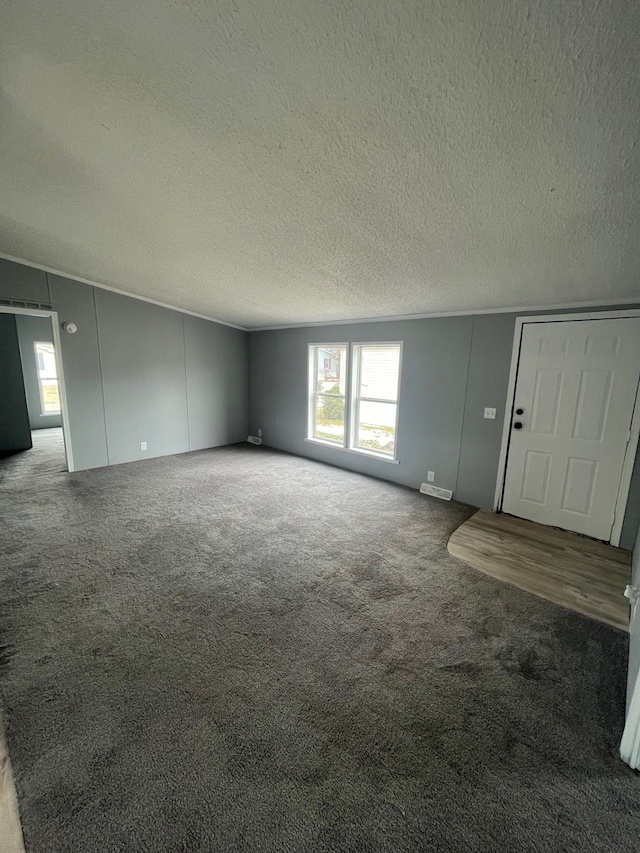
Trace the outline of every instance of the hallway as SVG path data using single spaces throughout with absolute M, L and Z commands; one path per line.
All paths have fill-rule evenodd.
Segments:
M 6 480 L 11 480 L 49 475 L 67 471 L 63 433 L 61 426 L 54 428 L 33 430 L 31 434 L 33 444 L 32 448 L 0 459 L 0 484 Z

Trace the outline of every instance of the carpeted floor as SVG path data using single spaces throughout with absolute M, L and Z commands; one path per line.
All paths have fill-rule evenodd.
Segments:
M 1 692 L 28 853 L 205 853 L 403 853 L 407 851 L 581 851 L 637 851 L 640 834 L 640 779 L 615 757 L 623 723 L 626 635 L 475 572 L 446 553 L 447 537 L 472 511 L 467 507 L 267 449 L 239 446 L 43 479 L 36 493 L 25 480 L 10 480 L 0 490 L 2 536 Z
M 67 471 L 63 432 L 61 427 L 48 429 L 33 430 L 31 434 L 33 445 L 31 449 L 19 452 L 0 459 L 0 484 L 7 480 L 48 476 Z

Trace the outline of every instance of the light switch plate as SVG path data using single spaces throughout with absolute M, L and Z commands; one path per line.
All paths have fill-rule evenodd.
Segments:
M 485 407 L 484 410 L 484 418 L 487 419 L 495 419 L 496 417 L 496 408 Z

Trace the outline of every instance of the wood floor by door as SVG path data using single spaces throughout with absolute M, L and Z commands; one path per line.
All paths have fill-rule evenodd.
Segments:
M 479 511 L 456 530 L 449 539 L 448 550 L 453 556 L 482 572 L 566 608 L 626 631 L 629 626 L 629 602 L 624 596 L 625 586 L 631 582 L 631 552 L 566 531 L 540 525 L 504 514 Z

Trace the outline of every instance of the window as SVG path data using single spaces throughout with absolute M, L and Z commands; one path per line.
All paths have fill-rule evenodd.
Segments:
M 345 406 L 347 351 L 346 345 L 313 346 L 310 362 L 310 383 L 312 392 L 311 397 L 309 437 L 338 444 L 344 447 L 345 431 Z
M 314 344 L 309 346 L 309 376 L 310 390 L 308 439 L 395 461 L 399 384 L 401 357 L 401 343 L 381 343 L 376 344 Z
M 397 422 L 397 410 L 400 364 L 400 345 L 356 345 L 353 349 L 353 365 L 354 385 L 351 447 L 371 450 L 395 457 L 395 446 Z
M 46 342 L 34 342 L 42 415 L 55 415 L 60 413 L 60 400 L 54 348 L 52 343 Z

